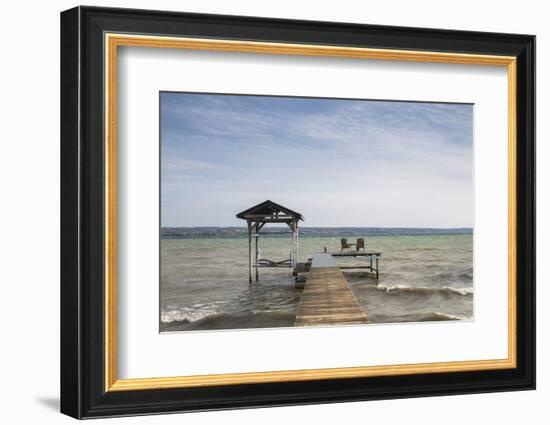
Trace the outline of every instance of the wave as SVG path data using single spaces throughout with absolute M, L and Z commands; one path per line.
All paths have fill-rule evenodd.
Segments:
M 212 311 L 202 311 L 198 310 L 194 311 L 170 310 L 168 311 L 162 311 L 160 321 L 163 323 L 170 323 L 174 322 L 187 323 L 191 323 L 199 321 L 205 318 L 214 314 Z
M 464 281 L 471 281 L 473 278 L 473 273 L 471 269 L 460 273 L 444 271 L 433 274 L 431 277 L 434 281 L 439 281 L 451 279 L 458 279 Z
M 245 314 L 215 313 L 211 313 L 192 315 L 176 311 L 164 312 L 161 321 L 161 332 L 167 332 L 191 330 L 210 330 L 260 328 L 279 327 L 293 327 L 296 313 L 291 310 L 285 311 L 257 312 Z M 471 316 L 446 313 L 438 311 L 431 312 L 420 312 L 407 314 L 395 315 L 376 314 L 369 317 L 371 323 L 395 323 L 445 321 L 459 321 L 472 320 Z
M 388 323 L 405 323 L 424 322 L 447 321 L 469 321 L 474 318 L 470 316 L 446 313 L 438 311 L 434 311 L 430 312 L 421 312 L 397 315 L 379 314 L 373 314 L 369 316 L 370 323 L 375 323 L 379 324 Z
M 289 310 L 287 311 L 266 311 L 236 314 L 232 313 L 219 313 L 209 314 L 196 321 L 190 321 L 185 316 L 181 316 L 182 320 L 174 320 L 170 322 L 161 322 L 161 331 L 203 330 L 240 329 L 280 327 L 294 327 L 295 311 Z
M 403 285 L 387 286 L 382 284 L 378 284 L 376 289 L 384 291 L 388 293 L 413 293 L 424 294 L 443 293 L 464 296 L 468 296 L 473 295 L 473 287 L 467 287 L 459 288 L 446 286 L 442 287 L 415 287 Z
M 441 312 L 432 312 L 434 313 L 430 313 L 423 315 L 419 321 L 434 321 L 455 320 L 472 320 L 472 317 L 467 316 L 455 315 L 450 314 Z

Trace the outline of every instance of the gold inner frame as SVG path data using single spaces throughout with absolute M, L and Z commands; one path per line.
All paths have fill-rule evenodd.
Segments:
M 105 39 L 105 188 L 105 358 L 105 391 L 121 391 L 261 383 L 380 376 L 491 370 L 515 368 L 517 364 L 516 351 L 516 255 L 517 251 L 516 198 L 516 57 L 504 56 L 348 47 L 192 38 L 169 37 L 105 33 Z M 117 263 L 116 242 L 117 227 L 116 219 L 117 203 L 116 158 L 117 88 L 117 49 L 121 46 L 239 52 L 384 60 L 502 66 L 507 67 L 508 77 L 508 356 L 504 359 L 351 367 L 203 375 L 122 379 L 117 379 L 116 268 Z

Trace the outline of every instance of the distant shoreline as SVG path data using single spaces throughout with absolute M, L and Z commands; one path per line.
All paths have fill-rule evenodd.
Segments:
M 300 227 L 300 237 L 327 237 L 364 236 L 423 236 L 446 235 L 469 235 L 473 234 L 473 228 L 411 228 L 397 227 L 393 228 L 383 227 Z M 248 236 L 248 231 L 246 227 L 162 227 L 160 232 L 161 238 L 169 239 L 174 238 L 239 238 Z M 288 232 L 286 229 L 279 227 L 266 228 L 261 231 L 266 236 L 287 236 Z

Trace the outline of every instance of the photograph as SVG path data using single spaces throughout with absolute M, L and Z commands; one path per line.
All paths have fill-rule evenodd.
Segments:
M 474 238 L 474 104 L 403 100 L 364 99 L 160 91 L 159 96 L 160 142 L 160 332 L 227 330 L 316 326 L 361 326 L 377 324 L 474 320 L 473 242 Z

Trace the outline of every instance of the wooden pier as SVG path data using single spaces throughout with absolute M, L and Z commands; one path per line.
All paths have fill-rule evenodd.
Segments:
M 352 251 L 342 251 L 329 254 L 334 257 L 352 257 L 354 258 L 359 257 L 368 258 L 370 261 L 369 265 L 354 265 L 342 266 L 338 267 L 342 270 L 347 269 L 367 269 L 371 272 L 375 273 L 375 278 L 378 279 L 379 277 L 379 259 L 382 253 L 378 252 Z M 326 253 L 326 247 L 325 250 Z
M 368 318 L 336 263 L 332 255 L 328 253 L 321 253 L 313 256 L 309 273 L 301 298 L 294 326 L 342 325 L 368 323 Z

